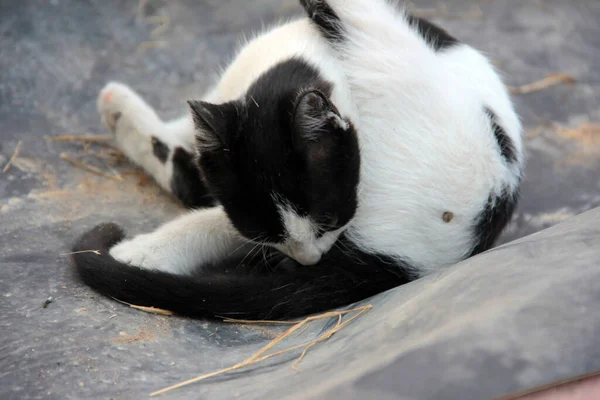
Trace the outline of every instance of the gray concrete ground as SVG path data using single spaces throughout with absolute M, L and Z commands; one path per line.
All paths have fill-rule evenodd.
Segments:
M 116 0 L 7 0 L 0 2 L 0 168 L 10 159 L 18 141 L 22 141 L 19 155 L 6 173 L 0 173 L 0 398 L 137 398 L 166 384 L 236 362 L 269 339 L 273 331 L 145 315 L 96 295 L 75 281 L 64 255 L 76 236 L 101 221 L 116 220 L 133 233 L 147 231 L 183 210 L 127 164 L 115 165 L 126 180 L 118 182 L 78 170 L 59 157 L 63 153 L 74 159 L 82 155 L 85 147 L 75 142 L 48 142 L 45 138 L 57 135 L 106 134 L 95 110 L 95 95 L 107 80 L 125 81 L 145 96 L 167 118 L 185 111 L 184 100 L 198 96 L 209 85 L 218 69 L 232 54 L 242 34 L 248 34 L 279 19 L 300 14 L 295 0 L 120 1 Z M 563 84 L 527 95 L 515 95 L 515 101 L 527 131 L 528 160 L 521 203 L 502 239 L 503 243 L 536 232 L 600 205 L 600 2 L 595 0 L 466 0 L 439 2 L 424 0 L 412 5 L 419 14 L 432 18 L 461 39 L 488 53 L 512 87 L 526 84 L 559 72 L 575 78 L 575 84 Z M 326 368 L 310 362 L 313 371 L 300 376 L 287 372 L 271 376 L 290 381 L 257 384 L 266 374 L 288 365 L 270 365 L 226 384 L 224 377 L 179 393 L 190 398 L 253 398 L 298 395 L 308 384 L 316 397 L 324 375 L 338 377 L 334 358 Z M 449 397 L 429 391 L 429 398 L 470 398 L 466 393 L 491 396 L 513 390 L 600 366 L 584 357 L 569 364 L 578 368 L 557 367 L 554 372 L 524 368 L 524 379 L 487 381 L 481 376 L 464 378 L 483 385 L 484 391 L 471 391 L 466 383 Z M 552 241 L 552 247 L 534 246 L 540 257 L 559 250 L 560 242 Z M 107 161 L 89 156 L 83 159 L 107 170 Z M 106 148 L 92 145 L 86 150 L 108 156 Z M 163 32 L 154 32 L 157 20 L 168 21 Z M 497 355 L 487 360 L 499 369 L 503 359 Z M 391 294 L 374 300 L 385 309 Z M 567 241 L 563 253 L 582 247 Z M 597 212 L 578 219 L 598 222 Z M 374 311 L 373 321 L 385 324 L 382 314 Z M 399 345 L 387 337 L 382 327 L 382 343 Z M 589 243 L 597 244 L 597 232 L 590 230 Z M 49 295 L 55 299 L 46 309 L 40 306 Z M 396 331 L 399 336 L 407 327 L 398 321 Z M 400 299 L 415 288 L 398 290 Z M 406 399 L 419 392 L 406 391 Z M 344 351 L 342 338 L 336 347 Z M 443 336 L 435 345 L 443 347 Z

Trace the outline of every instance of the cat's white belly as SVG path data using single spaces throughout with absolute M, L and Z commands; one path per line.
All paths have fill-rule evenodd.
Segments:
M 520 125 L 503 84 L 484 57 L 465 44 L 436 55 L 424 46 L 416 46 L 411 37 L 392 48 L 371 51 L 372 39 L 361 40 L 365 35 L 354 37 L 353 46 L 343 63 L 360 116 L 358 129 L 361 152 L 361 177 L 359 185 L 359 207 L 347 234 L 359 248 L 404 259 L 425 274 L 465 258 L 475 247 L 474 227 L 492 192 L 500 194 L 504 187 L 517 188 L 519 166 L 507 165 L 502 158 L 490 124 L 483 110 L 491 106 L 502 120 L 504 127 L 517 146 L 516 151 L 521 154 Z

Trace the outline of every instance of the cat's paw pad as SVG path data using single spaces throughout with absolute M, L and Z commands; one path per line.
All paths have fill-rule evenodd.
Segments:
M 152 242 L 149 235 L 140 235 L 132 239 L 124 241 L 111 248 L 109 252 L 114 259 L 125 264 L 131 265 L 146 269 L 160 269 L 165 266 L 161 264 L 167 261 L 160 256 L 160 252 Z
M 112 133 L 116 133 L 118 122 L 123 119 L 123 117 L 126 110 L 131 109 L 132 103 L 138 102 L 138 96 L 132 89 L 125 85 L 117 82 L 109 82 L 100 92 L 97 99 L 97 108 L 102 120 Z

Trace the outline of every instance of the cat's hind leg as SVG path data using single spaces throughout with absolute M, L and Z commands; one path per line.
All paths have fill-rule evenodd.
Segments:
M 165 133 L 165 125 L 152 108 L 136 93 L 126 85 L 114 82 L 110 82 L 100 91 L 97 101 L 97 107 L 102 120 L 110 131 L 114 133 L 117 144 L 120 149 L 131 161 L 140 166 L 153 176 L 157 183 L 166 190 L 170 192 L 170 182 L 172 174 L 172 166 L 167 162 L 170 155 L 171 148 L 179 144 Z
M 409 32 L 409 19 L 404 8 L 392 1 L 380 0 L 299 0 L 309 17 L 321 32 L 324 37 L 334 44 L 343 44 L 349 37 L 353 43 L 356 39 L 371 41 L 376 38 L 376 41 L 364 44 L 371 47 L 381 42 L 387 43 L 392 40 L 405 39 Z
M 132 89 L 126 85 L 116 82 L 111 82 L 100 91 L 97 101 L 97 108 L 105 125 L 113 132 L 119 149 L 133 162 L 141 167 L 154 178 L 161 187 L 172 193 L 186 206 L 195 208 L 214 205 L 214 201 L 202 181 L 197 167 L 194 161 L 194 129 L 191 117 L 187 116 L 170 122 L 163 122 L 152 108 Z

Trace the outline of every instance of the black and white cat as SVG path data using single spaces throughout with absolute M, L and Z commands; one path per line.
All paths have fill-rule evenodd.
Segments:
M 72 250 L 101 250 L 101 255 L 83 252 L 72 256 L 82 279 L 93 288 L 123 301 L 162 308 L 196 317 L 291 318 L 349 304 L 435 271 L 489 248 L 510 218 L 517 199 L 523 156 L 520 123 L 502 81 L 484 56 L 427 21 L 407 15 L 400 7 L 384 0 L 300 0 L 309 16 L 274 28 L 247 43 L 213 89 L 200 101 L 190 101 L 191 116 L 165 123 L 133 90 L 120 83 L 110 83 L 99 93 L 98 109 L 123 152 L 193 210 L 150 233 L 127 239 L 116 224 L 102 224 L 83 236 Z

